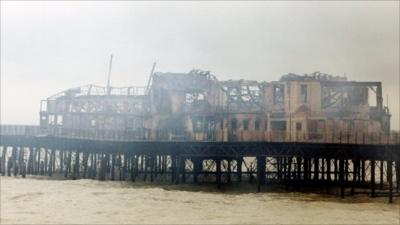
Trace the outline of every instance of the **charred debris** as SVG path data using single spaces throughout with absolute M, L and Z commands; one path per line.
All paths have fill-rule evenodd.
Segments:
M 346 77 L 333 76 L 317 72 L 306 75 L 289 74 L 282 76 L 279 81 L 263 82 L 248 80 L 234 80 L 220 81 L 208 71 L 193 70 L 188 73 L 152 73 L 147 87 L 118 87 L 89 85 L 68 89 L 41 101 L 40 122 L 41 131 L 50 135 L 63 136 L 110 137 L 127 140 L 228 141 L 260 141 L 273 139 L 286 140 L 318 140 L 351 135 L 353 139 L 366 134 L 390 132 L 390 115 L 388 107 L 384 107 L 381 82 L 348 81 Z

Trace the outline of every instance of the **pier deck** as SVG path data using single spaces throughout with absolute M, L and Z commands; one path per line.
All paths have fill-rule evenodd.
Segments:
M 273 141 L 253 142 L 163 141 L 151 141 L 143 140 L 129 141 L 107 140 L 96 140 L 49 136 L 19 135 L 10 135 L 2 134 L 0 138 L 1 156 L 1 175 L 20 175 L 24 177 L 28 174 L 53 176 L 56 172 L 72 179 L 87 178 L 103 180 L 129 180 L 134 181 L 138 179 L 153 181 L 157 179 L 169 180 L 174 183 L 189 182 L 197 183 L 206 182 L 214 182 L 218 188 L 227 183 L 248 181 L 257 183 L 258 192 L 265 184 L 278 184 L 283 185 L 287 188 L 298 188 L 312 185 L 328 191 L 339 187 L 341 197 L 350 194 L 354 194 L 356 189 L 366 189 L 372 197 L 385 196 L 389 197 L 389 202 L 393 202 L 393 196 L 397 196 L 400 188 L 400 144 L 394 143 L 364 144 L 360 143 L 282 142 Z

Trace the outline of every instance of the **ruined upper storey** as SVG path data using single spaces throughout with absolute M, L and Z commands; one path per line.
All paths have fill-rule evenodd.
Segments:
M 158 139 L 211 140 L 258 140 L 272 133 L 291 137 L 301 134 L 303 138 L 322 138 L 321 134 L 337 132 L 390 132 L 390 114 L 388 108 L 383 106 L 382 89 L 381 82 L 368 82 L 348 81 L 346 77 L 333 76 L 317 72 L 312 74 L 299 75 L 291 73 L 282 76 L 279 81 L 231 80 L 220 81 L 208 71 L 193 70 L 187 73 L 164 73 L 158 72 L 151 75 L 148 87 L 129 87 L 119 88 L 90 85 L 69 89 L 52 96 L 42 102 L 41 113 L 41 127 L 51 133 L 68 133 L 85 132 L 96 135 L 109 132 L 116 132 L 135 139 Z

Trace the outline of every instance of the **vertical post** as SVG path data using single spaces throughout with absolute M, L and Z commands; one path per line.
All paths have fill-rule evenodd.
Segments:
M 286 184 L 287 174 L 287 157 L 282 157 L 282 162 L 281 160 L 282 164 L 281 163 L 282 176 L 284 181 Z
M 155 163 L 155 157 L 152 153 L 151 155 L 149 155 L 150 172 L 150 181 L 153 182 L 154 180 Z
M 99 180 L 105 180 L 105 176 L 106 164 L 106 158 L 103 153 L 100 156 L 100 167 L 99 176 Z
M 22 174 L 23 165 L 22 165 L 24 161 L 24 156 L 25 154 L 24 149 L 25 151 L 24 147 L 19 147 L 18 150 L 18 171 L 21 176 Z
M 75 156 L 75 162 L 73 171 L 73 175 L 72 179 L 74 180 L 78 178 L 79 176 L 80 160 L 80 152 L 78 151 L 76 151 Z
M 140 155 L 140 172 L 143 173 L 144 169 L 144 155 Z
M 66 152 L 67 156 L 66 165 L 64 176 L 64 177 L 68 177 L 68 175 L 70 171 L 71 163 L 72 151 L 68 151 L 70 152 Z
M 243 159 L 242 157 L 238 157 L 237 160 L 237 172 L 236 170 L 237 178 L 238 182 L 241 182 L 242 180 L 242 169 Z
M 38 174 L 39 169 L 40 157 L 38 156 L 40 151 L 40 149 L 35 147 L 32 149 L 34 149 L 33 154 L 33 174 L 36 175 Z
M 123 164 L 122 174 L 122 178 L 125 182 L 126 178 L 126 176 L 128 165 L 128 156 L 129 155 L 125 154 L 123 156 L 123 162 L 124 166 Z
M 399 163 L 400 165 L 400 160 L 396 161 L 395 163 L 396 179 L 396 192 L 399 192 L 400 188 L 399 186 L 400 184 L 400 168 Z
M 357 179 L 358 169 L 358 165 L 359 161 L 357 160 L 352 160 L 353 168 L 353 177 L 351 189 L 351 195 L 354 195 L 355 187 Z
M 365 171 L 366 167 L 365 169 L 365 160 L 363 160 L 365 159 L 361 160 L 361 184 L 364 185 L 365 183 L 366 172 Z
M 227 182 L 230 183 L 231 183 L 231 159 L 228 158 L 227 161 L 227 165 L 228 163 L 227 168 Z
M 161 164 L 162 160 L 161 155 L 157 155 L 156 162 L 156 167 L 155 174 L 154 174 L 157 179 L 158 174 L 162 173 L 161 172 Z
M 265 156 L 258 156 L 257 159 L 257 176 L 258 184 L 257 191 L 260 192 L 261 190 L 261 185 L 265 183 L 265 174 L 266 176 L 265 170 L 266 164 L 266 160 Z
M 40 175 L 44 176 L 43 175 L 45 174 L 44 170 L 45 171 L 44 161 L 41 161 L 40 164 Z
M 17 158 L 17 147 L 13 146 L 12 151 L 12 158 L 13 172 L 14 176 L 17 176 L 18 172 Z
M 291 180 L 293 176 L 292 177 L 293 173 L 292 175 L 292 168 L 293 158 L 294 157 L 291 156 L 287 157 L 287 168 L 286 173 L 287 171 L 287 180 Z
M 344 171 L 345 176 L 345 180 L 347 183 L 349 176 L 349 160 L 345 160 L 344 163 L 345 161 L 345 173 Z
M 380 162 L 380 188 L 382 191 L 383 187 L 383 175 L 384 163 L 382 159 Z
M 303 161 L 303 179 L 308 181 L 309 179 L 309 162 L 308 164 L 309 159 L 308 158 L 304 158 Z
M 36 174 L 39 174 L 40 172 L 41 156 L 41 150 L 43 149 L 39 148 L 36 148 L 37 150 L 36 149 L 37 153 L 37 159 L 36 170 Z
M 331 178 L 331 159 L 329 158 L 326 159 L 326 164 L 327 168 L 326 170 L 327 178 L 327 182 L 330 183 L 332 179 Z
M 195 183 L 195 185 L 198 181 L 198 176 L 200 169 L 201 164 L 199 163 L 201 162 L 199 158 L 195 157 L 192 158 L 193 166 L 193 183 Z
M 216 164 L 216 180 L 218 188 L 219 190 L 221 187 L 221 159 L 217 158 L 216 160 L 215 158 Z
M 370 170 L 371 168 L 370 174 L 371 172 L 371 196 L 374 197 L 375 197 L 375 160 L 371 160 L 370 164 L 371 162 Z
M 115 159 L 116 155 L 114 154 L 112 154 L 111 159 L 111 180 L 115 180 Z
M 177 157 L 176 155 L 172 155 L 171 158 L 171 181 L 173 184 L 176 178 L 176 157 Z
M 297 184 L 298 182 L 297 187 L 300 183 L 301 177 L 301 159 L 302 158 L 298 157 L 296 159 L 297 173 L 297 177 L 296 175 L 297 180 Z
M 144 173 L 143 180 L 147 181 L 145 180 L 147 180 L 147 175 L 149 164 L 149 157 L 148 155 L 144 155 L 142 159 L 143 159 L 142 164 L 145 164 L 143 165 L 142 166 L 143 170 L 144 168 L 143 175 Z
M 321 163 L 320 178 L 321 180 L 325 180 L 325 158 L 321 158 Z
M 0 171 L 3 176 L 6 174 L 6 164 L 7 150 L 8 146 L 3 146 L 2 153 L 1 164 Z
M 93 155 L 93 160 L 95 160 L 91 162 L 93 162 L 93 174 L 92 176 L 95 180 L 97 176 L 97 160 L 99 157 L 97 153 Z
M 7 164 L 7 176 L 11 176 L 11 170 L 13 166 L 13 164 L 12 157 L 8 157 Z
M 48 176 L 52 176 L 53 174 L 53 172 L 55 164 L 55 149 L 51 149 L 53 150 L 50 150 L 50 159 L 48 172 Z
M 344 159 L 342 158 L 340 158 L 339 163 L 339 177 L 341 189 L 341 198 L 344 198 L 345 183 L 344 178 Z
M 26 176 L 26 164 L 23 160 L 22 164 L 21 173 L 23 178 L 27 177 Z
M 44 166 L 44 173 L 47 173 L 48 171 L 48 150 L 49 149 L 45 148 L 44 153 L 45 153 Z
M 389 185 L 389 203 L 393 203 L 393 183 L 392 168 L 393 170 L 392 166 L 393 162 L 394 161 L 391 160 L 387 161 L 387 173 Z
M 329 195 L 330 191 L 330 187 L 332 179 L 331 176 L 331 158 L 326 158 L 326 186 L 327 192 Z
M 186 159 L 184 157 L 180 157 L 180 163 L 179 161 L 180 166 L 180 170 L 182 171 L 180 171 L 182 179 L 182 183 L 185 183 L 186 181 Z
M 139 170 L 139 155 L 136 155 L 134 159 L 135 163 L 134 161 L 134 170 L 133 175 L 134 173 L 133 177 L 133 180 L 131 181 L 135 181 L 137 176 L 138 176 Z
M 181 156 L 177 155 L 179 156 L 176 156 L 175 161 L 176 159 L 175 175 L 175 184 L 179 184 L 180 180 L 181 163 Z
M 163 157 L 163 161 L 162 164 L 163 162 L 162 168 L 163 166 L 162 170 L 162 173 L 165 173 L 167 170 L 167 157 L 169 156 L 165 155 Z
M 56 158 L 57 150 L 55 147 L 52 151 L 52 156 L 51 154 L 52 159 L 51 164 L 52 172 L 51 170 L 51 174 L 52 176 L 54 172 L 55 174 L 56 168 L 56 163 L 57 157 Z
M 33 174 L 33 168 L 34 154 L 33 149 L 31 146 L 29 149 L 28 167 L 27 172 L 29 174 Z M 4 149 L 3 150 L 4 152 Z
M 89 153 L 85 152 L 84 154 L 83 152 L 83 168 L 84 166 L 83 170 L 83 174 L 82 177 L 85 178 L 86 178 L 88 171 L 88 165 L 89 157 Z
M 314 158 L 314 180 L 319 180 L 319 158 Z
M 338 181 L 338 161 L 335 157 L 334 162 L 334 180 L 337 181 Z
M 312 176 L 312 169 L 311 171 L 312 165 L 312 160 L 313 159 L 309 158 L 308 163 L 308 171 L 309 173 L 308 176 L 310 180 Z
M 123 155 L 119 154 L 117 155 L 116 156 L 116 162 L 115 166 L 117 167 L 117 172 L 120 182 L 122 179 L 122 169 L 121 171 L 122 165 L 122 156 Z
M 64 167 L 64 156 L 65 152 L 64 149 L 62 149 L 59 151 L 60 163 L 60 173 L 63 173 Z
M 88 178 L 89 178 L 93 179 L 94 167 L 93 168 L 94 162 L 94 153 L 92 152 L 93 153 L 89 153 L 88 158 Z M 89 167 L 89 163 L 90 161 L 90 165 Z
M 134 182 L 136 177 L 135 178 L 136 163 L 137 165 L 136 160 L 136 155 L 133 154 L 129 157 L 131 158 L 130 171 L 130 177 L 132 182 Z

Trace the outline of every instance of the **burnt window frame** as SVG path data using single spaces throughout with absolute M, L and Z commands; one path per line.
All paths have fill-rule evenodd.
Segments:
M 244 119 L 243 122 L 243 130 L 248 131 L 250 127 L 250 119 Z
M 273 104 L 275 105 L 284 104 L 285 98 L 285 85 L 283 84 L 274 84 L 273 87 Z M 277 95 L 277 93 L 281 93 L 280 99 Z
M 304 123 L 300 122 L 296 122 L 296 126 L 295 124 L 296 130 L 297 132 L 302 131 L 303 126 L 301 125 Z
M 237 130 L 238 128 L 238 120 L 236 118 L 232 118 L 230 121 L 231 129 L 233 130 Z
M 306 84 L 300 84 L 300 95 L 301 103 L 307 103 L 308 101 L 308 85 Z
M 259 131 L 261 128 L 261 120 L 260 119 L 256 119 L 254 123 L 255 130 Z

